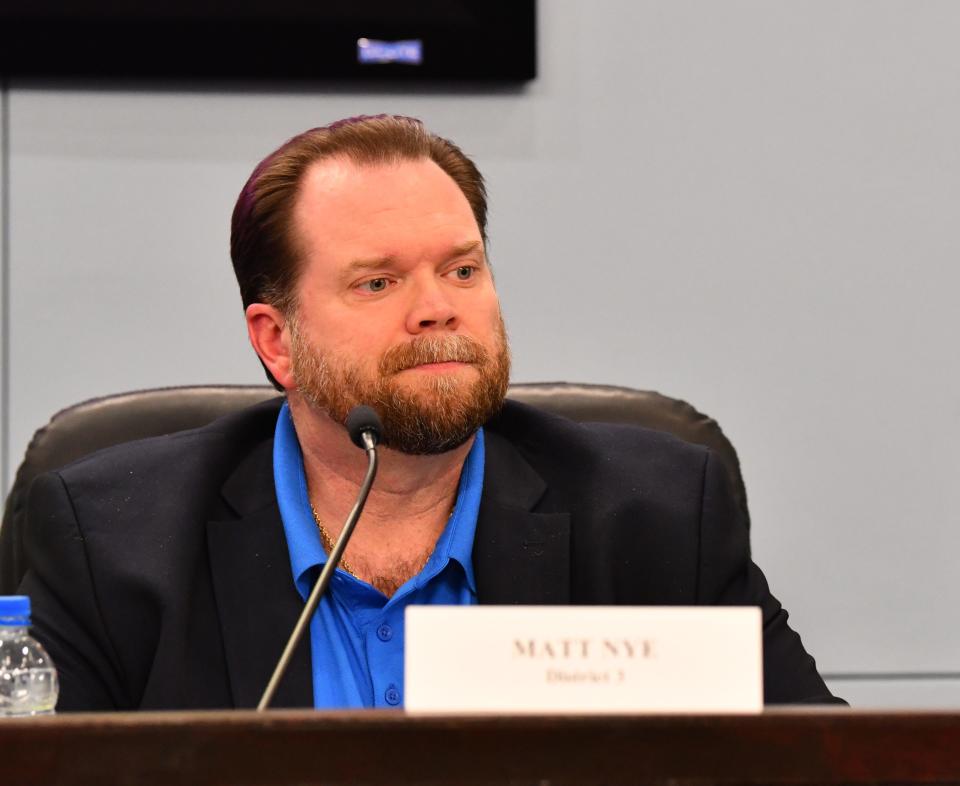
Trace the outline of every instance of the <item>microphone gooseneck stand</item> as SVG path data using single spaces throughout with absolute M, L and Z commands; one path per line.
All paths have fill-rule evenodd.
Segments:
M 377 446 L 382 428 L 380 421 L 374 410 L 366 406 L 356 406 L 349 412 L 345 424 L 353 442 L 367 452 L 368 468 L 355 504 L 346 520 L 343 528 L 313 589 L 257 706 L 257 711 L 264 711 L 269 707 L 278 686 L 288 667 L 294 652 L 308 626 L 322 596 L 335 572 L 365 504 L 376 474 L 378 465 Z

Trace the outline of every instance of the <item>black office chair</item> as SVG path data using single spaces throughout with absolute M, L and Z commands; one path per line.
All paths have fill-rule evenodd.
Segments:
M 22 548 L 22 534 L 25 524 L 27 492 L 32 481 L 40 473 L 58 468 L 99 449 L 125 442 L 202 426 L 223 415 L 280 394 L 268 386 L 222 386 L 213 385 L 153 389 L 113 395 L 87 401 L 62 410 L 36 432 L 27 449 L 6 502 L 0 534 L 0 594 L 13 594 L 27 569 Z M 719 455 L 730 477 L 734 493 L 749 526 L 746 493 L 736 452 L 714 419 L 704 415 L 685 402 L 653 392 L 613 386 L 566 383 L 524 383 L 510 386 L 509 397 L 582 422 L 594 421 L 634 424 L 674 434 L 686 441 L 707 446 Z

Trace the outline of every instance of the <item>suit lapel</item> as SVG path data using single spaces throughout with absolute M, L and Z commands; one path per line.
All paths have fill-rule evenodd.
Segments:
M 234 705 L 239 708 L 256 706 L 304 604 L 293 584 L 287 547 L 273 485 L 272 439 L 253 451 L 223 486 L 223 496 L 230 509 L 208 523 L 207 532 L 211 569 Z M 568 512 L 533 512 L 547 491 L 546 483 L 509 441 L 487 429 L 484 483 L 473 553 L 479 603 L 488 604 L 564 604 L 570 601 L 570 524 Z M 273 702 L 274 707 L 313 707 L 311 648 L 308 633 L 298 648 Z
M 250 454 L 223 487 L 224 498 L 236 514 L 208 522 L 207 534 L 214 588 L 223 639 L 229 679 L 235 707 L 256 707 L 304 604 L 293 584 L 286 541 L 275 496 L 272 467 L 272 440 Z M 309 634 L 305 634 L 272 703 L 274 707 L 313 707 L 312 674 Z
M 568 512 L 539 513 L 532 510 L 547 492 L 546 483 L 510 442 L 492 431 L 485 430 L 486 459 L 483 491 L 474 545 L 473 556 L 479 602 L 485 604 L 519 604 L 542 605 L 570 603 L 570 521 Z

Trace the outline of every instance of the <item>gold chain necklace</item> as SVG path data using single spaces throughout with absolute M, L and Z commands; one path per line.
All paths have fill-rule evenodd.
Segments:
M 311 510 L 316 524 L 318 528 L 323 546 L 328 556 L 332 553 L 335 543 L 333 539 L 322 523 L 312 503 L 311 504 Z M 339 567 L 343 569 L 356 578 L 360 578 L 355 571 L 345 559 L 341 556 Z
M 319 532 L 323 546 L 328 556 L 331 554 L 335 545 L 335 541 L 324 526 L 312 502 L 310 508 Z M 412 575 L 416 575 L 420 573 L 426 565 L 433 553 L 433 549 L 430 549 L 421 560 L 419 564 Z M 342 556 L 338 566 L 354 577 L 360 579 L 358 574 Z M 454 505 L 449 512 L 447 521 L 451 517 L 456 506 Z

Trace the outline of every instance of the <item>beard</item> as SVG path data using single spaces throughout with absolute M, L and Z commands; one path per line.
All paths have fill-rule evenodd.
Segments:
M 379 359 L 375 375 L 367 371 L 362 364 L 351 359 L 323 352 L 304 337 L 295 321 L 290 321 L 292 370 L 298 390 L 310 404 L 342 424 L 351 409 L 358 404 L 370 405 L 380 416 L 383 426 L 381 444 L 406 454 L 417 455 L 439 454 L 461 446 L 502 407 L 509 381 L 510 357 L 504 326 L 501 317 L 497 323 L 495 348 L 492 352 L 476 340 L 464 335 L 428 335 L 390 348 Z M 470 363 L 479 375 L 468 379 L 460 372 L 419 374 L 417 381 L 398 379 L 403 371 L 418 365 L 450 361 Z

